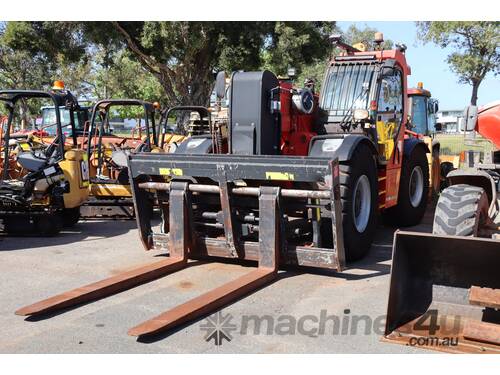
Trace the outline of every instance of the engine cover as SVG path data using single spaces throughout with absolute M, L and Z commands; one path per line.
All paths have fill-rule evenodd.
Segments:
M 279 154 L 280 136 L 279 122 L 276 120 L 276 116 L 271 113 L 270 105 L 271 91 L 279 86 L 279 82 L 276 76 L 269 71 L 261 71 L 259 72 L 237 72 L 233 74 L 232 78 L 230 98 L 230 141 L 232 154 L 251 155 L 274 155 Z

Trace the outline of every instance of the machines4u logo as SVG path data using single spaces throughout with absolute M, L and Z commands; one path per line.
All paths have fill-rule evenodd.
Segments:
M 231 332 L 237 330 L 236 324 L 230 322 L 234 318 L 230 313 L 223 315 L 220 311 L 208 317 L 207 317 L 200 327 L 201 330 L 206 332 L 204 339 L 208 342 L 213 340 L 215 345 L 218 346 L 222 345 L 223 340 L 231 341 L 233 337 Z

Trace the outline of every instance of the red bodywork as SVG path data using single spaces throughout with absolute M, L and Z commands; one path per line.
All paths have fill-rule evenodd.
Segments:
M 293 87 L 292 83 L 288 81 L 280 81 L 281 123 L 281 154 L 288 155 L 307 156 L 311 138 L 318 134 L 313 129 L 314 119 L 314 113 L 309 115 L 301 113 L 295 108 L 292 102 L 292 95 L 291 90 Z M 407 122 L 408 110 L 407 105 L 404 105 L 403 119 L 395 140 L 394 153 L 385 166 L 378 169 L 379 191 L 379 209 L 385 209 L 396 205 L 398 201 L 399 186 L 403 156 L 403 146 L 405 137 L 420 136 L 415 133 L 412 134 L 407 131 Z M 398 50 L 385 50 L 380 51 L 354 52 L 351 56 L 374 56 L 381 61 L 389 59 L 393 59 L 402 71 L 403 87 L 403 99 L 404 103 L 408 103 L 407 80 L 407 76 L 411 74 L 411 70 L 406 61 L 405 55 Z M 318 96 L 315 94 L 315 105 L 318 106 Z
M 298 111 L 292 103 L 292 95 L 291 91 L 293 87 L 292 83 L 288 81 L 280 81 L 281 123 L 281 154 L 287 155 L 307 156 L 311 138 L 317 135 L 313 130 L 313 114 L 305 114 Z M 318 103 L 317 96 L 315 96 L 315 107 Z
M 479 108 L 478 115 L 478 119 L 475 130 L 484 137 L 491 141 L 495 145 L 497 149 L 500 149 L 500 101 L 496 101 Z
M 398 50 L 385 50 L 381 51 L 376 51 L 356 52 L 350 55 L 359 56 L 374 56 L 381 61 L 391 59 L 395 60 L 397 66 L 401 69 L 403 84 L 403 107 L 404 111 L 400 128 L 395 139 L 395 145 L 393 154 L 389 159 L 386 165 L 378 168 L 379 192 L 379 209 L 385 209 L 397 205 L 400 181 L 401 170 L 403 159 L 403 148 L 405 135 L 408 136 L 407 129 L 408 109 L 407 102 L 408 104 L 407 76 L 411 75 L 411 70 L 409 65 L 407 64 L 405 54 Z

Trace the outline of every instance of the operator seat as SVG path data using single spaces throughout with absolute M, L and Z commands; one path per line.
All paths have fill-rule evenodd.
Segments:
M 31 172 L 40 170 L 46 166 L 48 161 L 44 154 L 39 154 L 35 155 L 34 153 L 30 152 L 21 152 L 17 157 L 17 161 L 22 167 Z
M 49 164 L 53 164 L 57 158 L 58 150 L 58 137 L 56 137 L 52 143 L 42 152 L 39 151 L 37 152 L 28 151 L 20 153 L 17 157 L 17 161 L 22 167 L 31 172 L 38 171 L 45 167 Z M 61 139 L 64 145 L 65 139 L 64 134 Z

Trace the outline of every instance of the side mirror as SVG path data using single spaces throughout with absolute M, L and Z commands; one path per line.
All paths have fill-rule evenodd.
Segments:
M 436 114 L 439 110 L 439 108 L 438 101 L 433 99 L 430 99 L 429 103 L 428 101 L 428 109 L 429 113 L 431 113 Z
M 216 79 L 215 90 L 217 98 L 221 99 L 224 98 L 225 94 L 226 77 L 226 73 L 223 71 L 221 71 L 217 73 Z
M 472 105 L 465 108 L 464 113 L 464 127 L 466 131 L 471 131 L 475 130 L 477 122 L 477 117 L 478 115 L 477 110 L 477 106 L 472 106 Z

